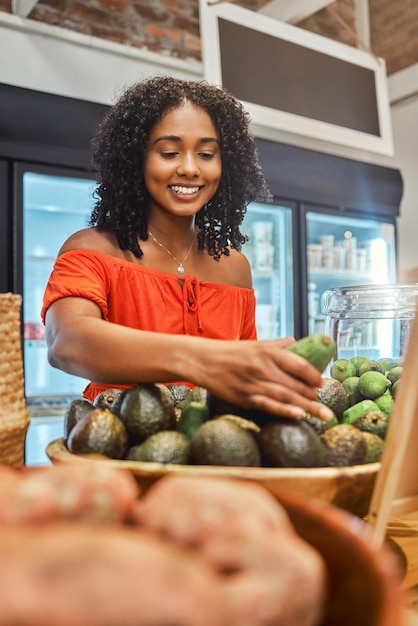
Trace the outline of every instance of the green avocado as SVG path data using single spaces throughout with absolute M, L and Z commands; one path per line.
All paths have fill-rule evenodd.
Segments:
M 317 333 L 302 338 L 285 348 L 285 350 L 295 353 L 307 360 L 317 369 L 322 373 L 328 365 L 335 353 L 336 347 L 335 341 L 331 338 L 325 335 Z
M 343 382 L 346 378 L 356 376 L 356 368 L 354 364 L 349 360 L 340 358 L 333 362 L 330 370 L 330 374 L 333 379 Z

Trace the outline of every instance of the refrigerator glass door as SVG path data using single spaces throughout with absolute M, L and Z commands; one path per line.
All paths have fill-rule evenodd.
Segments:
M 25 170 L 23 174 L 23 298 L 25 388 L 28 404 L 45 403 L 45 398 L 55 399 L 65 402 L 75 396 L 80 396 L 87 383 L 84 379 L 69 375 L 48 365 L 44 326 L 40 318 L 44 290 L 59 249 L 69 235 L 78 230 L 87 227 L 90 213 L 93 206 L 93 190 L 94 184 L 91 180 L 48 175 Z
M 392 283 L 396 281 L 395 224 L 374 219 L 356 217 L 347 215 L 336 215 L 307 210 L 306 215 L 307 243 L 306 248 L 308 299 L 308 322 L 309 332 L 323 332 L 324 328 L 321 307 L 321 298 L 324 291 L 331 288 L 355 285 Z
M 294 278 L 292 234 L 292 209 L 286 206 L 251 203 L 248 208 L 242 230 L 248 237 L 248 241 L 243 247 L 243 252 L 251 264 L 253 281 L 257 304 L 256 309 L 256 325 L 259 339 L 270 339 L 294 334 Z

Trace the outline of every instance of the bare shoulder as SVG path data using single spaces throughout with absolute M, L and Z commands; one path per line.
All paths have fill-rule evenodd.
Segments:
M 93 250 L 117 256 L 119 256 L 121 251 L 114 236 L 111 232 L 100 231 L 93 227 L 80 230 L 74 233 L 65 241 L 58 254 L 62 254 L 71 250 Z
M 223 254 L 219 262 L 219 273 L 222 277 L 222 282 L 231 285 L 243 288 L 252 288 L 252 281 L 251 268 L 247 258 L 242 252 L 232 249 L 230 249 L 228 257 Z M 212 263 L 215 263 L 212 258 Z

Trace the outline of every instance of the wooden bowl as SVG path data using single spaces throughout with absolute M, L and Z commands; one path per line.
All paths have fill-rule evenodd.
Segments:
M 296 494 L 305 498 L 327 502 L 363 518 L 367 514 L 377 474 L 380 468 L 380 463 L 375 463 L 346 467 L 300 468 L 262 468 L 164 464 L 111 459 L 97 455 L 78 455 L 70 453 L 66 447 L 64 437 L 51 442 L 46 449 L 46 454 L 53 463 L 62 462 L 103 462 L 114 467 L 127 469 L 135 476 L 144 491 L 153 483 L 165 475 L 183 475 L 227 477 L 255 481 L 261 484 L 276 496 L 282 493 Z
M 294 527 L 301 537 L 319 551 L 325 561 L 328 573 L 329 587 L 324 619 L 320 626 L 402 626 L 404 622 L 404 595 L 401 589 L 401 583 L 404 572 L 399 559 L 386 543 L 378 548 L 372 528 L 361 519 L 327 503 L 307 501 L 294 494 L 283 493 L 276 496 L 286 510 Z

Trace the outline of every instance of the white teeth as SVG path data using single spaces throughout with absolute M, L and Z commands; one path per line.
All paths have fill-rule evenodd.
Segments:
M 171 186 L 172 190 L 177 193 L 186 195 L 190 195 L 198 192 L 199 191 L 199 187 L 191 187 L 175 186 Z

